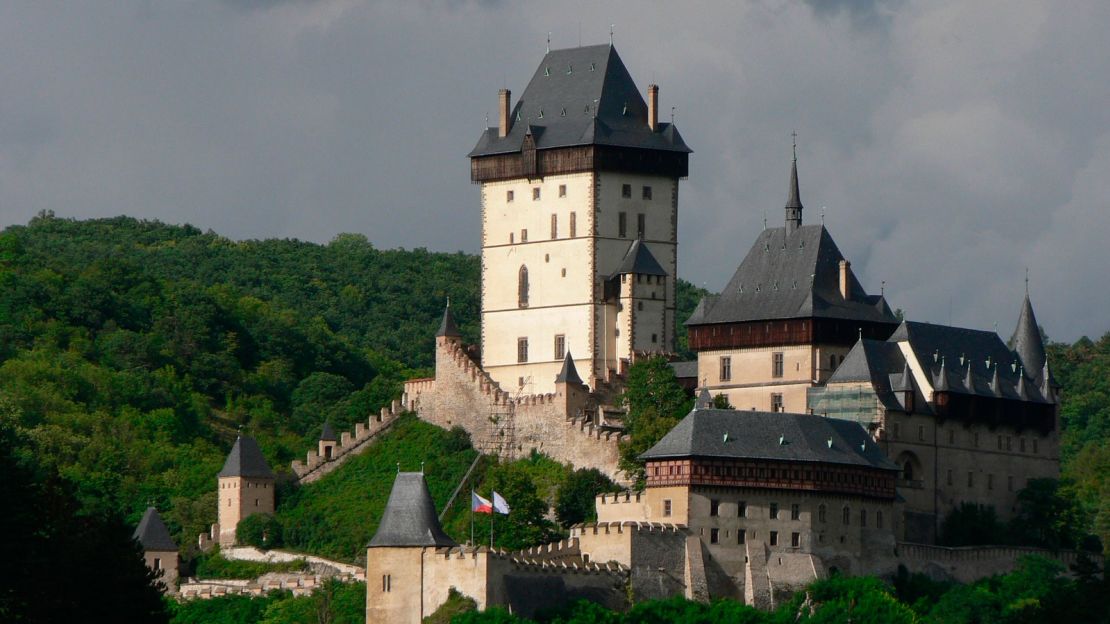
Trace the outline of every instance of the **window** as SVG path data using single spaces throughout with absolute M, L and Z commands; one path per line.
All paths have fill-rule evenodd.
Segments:
M 791 548 L 800 548 L 800 533 L 796 532 L 791 532 Z
M 769 503 L 769 515 L 770 519 L 778 519 L 779 512 L 778 503 Z
M 953 471 L 950 469 L 948 469 L 946 475 L 946 481 L 948 486 L 952 486 L 953 484 Z
M 509 240 L 510 244 L 516 243 L 515 242 L 515 233 L 510 231 L 509 236 Z
M 506 202 L 510 202 L 510 203 L 514 201 L 514 191 L 510 190 L 509 189 L 506 193 Z
M 850 525 L 850 508 L 846 506 L 843 508 L 842 519 L 842 523 L 845 525 Z
M 827 523 L 827 510 L 826 505 L 820 504 L 818 508 L 818 521 L 821 523 Z
M 645 237 L 646 223 L 646 217 L 644 213 L 638 213 L 637 218 L 637 237 L 641 239 Z
M 642 186 L 642 199 L 647 200 L 652 200 L 652 186 Z
M 769 546 L 777 546 L 778 542 L 778 531 L 770 531 L 769 540 Z
M 533 187 L 532 192 L 532 198 L 535 202 L 535 200 L 539 200 L 541 195 L 541 191 L 539 187 Z
M 780 393 L 771 393 L 771 412 L 780 412 L 784 411 L 783 406 L 783 395 Z
M 561 184 L 558 188 L 558 196 L 561 198 L 566 197 L 567 188 L 565 184 Z
M 737 531 L 737 544 L 741 545 L 746 543 L 746 529 L 741 529 Z
M 554 360 L 563 360 L 566 354 L 565 343 L 565 335 L 561 334 L 554 337 Z
M 970 470 L 967 475 L 967 487 L 974 487 L 974 473 Z
M 524 363 L 528 362 L 528 337 L 520 337 L 517 342 L 517 353 L 518 363 Z
M 551 214 L 551 228 L 550 235 L 551 239 L 557 239 L 558 235 L 557 214 Z
M 1026 442 L 1024 437 L 1023 437 L 1019 439 L 1019 451 L 1023 453 L 1026 451 Z
M 896 422 L 892 424 L 892 439 L 900 439 L 900 423 Z
M 391 576 L 387 574 L 382 576 L 382 591 L 387 593 L 391 591 Z
M 1003 448 L 1003 436 L 999 435 L 997 438 L 997 450 L 1001 451 Z
M 1012 437 L 1010 436 L 1006 436 L 1006 442 L 1005 446 L 1007 452 L 1012 450 Z
M 791 504 L 791 520 L 800 520 L 800 504 Z
M 576 237 L 576 215 L 575 211 L 570 213 L 569 228 L 569 237 L 573 238 Z
M 954 445 L 955 443 L 955 430 L 949 430 L 948 435 L 948 441 L 949 445 Z
M 980 433 L 976 432 L 973 435 L 973 444 L 975 448 L 979 448 L 980 442 L 979 434 Z
M 618 217 L 618 235 L 622 238 L 626 237 L 627 233 L 627 214 L 624 212 L 619 212 Z
M 772 354 L 772 376 L 775 378 L 779 378 L 783 377 L 784 371 L 784 357 L 782 352 L 776 352 Z
M 710 531 L 710 543 L 715 544 L 719 543 L 719 529 L 713 527 Z
M 641 301 L 639 302 L 637 302 L 637 310 L 639 311 L 643 311 L 643 302 Z
M 867 527 L 867 509 L 860 509 L 860 527 Z
M 1032 452 L 1035 454 L 1039 453 L 1038 452 L 1038 441 L 1035 437 L 1032 441 Z
M 987 477 L 987 489 L 989 490 L 993 490 L 993 474 L 988 474 Z
M 154 569 L 157 570 L 161 570 L 162 568 L 161 563 L 161 559 L 159 558 L 154 558 Z
M 665 499 L 663 502 L 663 516 L 668 517 L 672 516 L 672 503 L 671 499 Z
M 720 356 L 720 382 L 731 381 L 731 356 Z
M 836 355 L 835 354 L 829 356 L 829 369 L 830 371 L 834 371 L 836 367 Z
M 523 244 L 524 243 L 528 241 L 528 230 L 526 229 L 522 229 L 521 232 L 520 236 L 520 240 Z
M 518 275 L 518 307 L 524 308 L 528 306 L 529 300 L 529 280 L 527 266 L 522 265 L 519 270 Z
M 877 510 L 876 515 L 876 528 L 881 529 L 883 528 L 883 513 L 881 510 Z
M 655 332 L 654 334 L 653 332 L 651 340 L 653 344 L 657 343 L 658 341 L 658 336 Z
M 632 188 L 630 184 L 623 184 L 621 194 L 623 198 L 631 198 L 632 194 L 631 188 Z
M 918 430 L 918 437 L 919 441 L 924 441 L 925 439 L 925 429 L 924 425 L 919 425 Z
M 738 504 L 738 517 L 743 518 L 747 516 L 747 506 L 745 501 L 740 501 Z
M 720 501 L 716 499 L 710 499 L 710 511 L 709 516 L 719 516 L 719 505 Z

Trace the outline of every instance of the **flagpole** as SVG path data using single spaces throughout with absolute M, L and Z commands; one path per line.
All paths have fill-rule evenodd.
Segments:
M 490 525 L 490 549 L 493 550 L 494 546 L 494 519 L 497 514 L 491 511 L 490 516 L 491 520 Z
M 472 493 L 470 508 L 470 520 L 471 536 L 470 543 L 472 547 L 476 547 L 474 533 L 475 529 L 474 520 L 474 491 L 472 488 L 471 495 Z

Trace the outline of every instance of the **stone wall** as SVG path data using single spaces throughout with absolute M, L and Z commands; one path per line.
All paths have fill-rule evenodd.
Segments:
M 528 456 L 533 449 L 561 462 L 569 462 L 577 468 L 595 468 L 622 483 L 626 479 L 617 469 L 619 433 L 595 424 L 597 402 L 585 386 L 571 383 L 556 384 L 555 393 L 532 395 L 513 395 L 503 390 L 466 352 L 457 340 L 438 338 L 436 352 L 436 380 L 431 383 L 423 379 L 406 383 L 403 407 L 415 412 L 424 420 L 445 428 L 460 426 L 470 434 L 472 442 L 481 452 L 510 460 Z
M 635 600 L 657 599 L 687 594 L 686 529 L 683 525 L 627 521 L 623 522 L 602 522 L 576 526 L 571 529 L 571 537 L 577 537 L 583 557 L 594 563 L 614 563 L 629 568 L 632 594 Z
M 402 413 L 401 402 L 394 400 L 390 407 L 381 409 L 380 413 L 369 418 L 366 424 L 356 423 L 353 431 L 340 433 L 340 441 L 333 447 L 331 459 L 327 459 L 316 450 L 310 450 L 304 462 L 297 460 L 292 462 L 291 468 L 299 483 L 307 483 L 315 481 L 339 467 L 348 459 L 359 453 L 382 433 L 390 428 Z
M 1015 569 L 1022 556 L 1036 555 L 1052 559 L 1070 567 L 1076 563 L 1078 557 L 1074 551 L 1058 551 L 1029 547 L 999 546 L 947 547 L 900 542 L 895 549 L 897 563 L 903 565 L 911 572 L 923 573 L 935 579 L 968 583 L 988 576 L 1007 573 Z M 878 574 L 884 571 L 876 570 Z

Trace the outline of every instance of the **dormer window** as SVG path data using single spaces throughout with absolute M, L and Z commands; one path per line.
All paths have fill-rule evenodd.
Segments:
M 549 67 L 545 67 L 544 70 L 544 76 L 550 76 L 550 69 Z
M 542 109 L 539 110 L 538 117 L 539 119 L 543 119 L 544 118 L 544 114 Z
M 566 109 L 564 106 L 561 110 L 561 115 L 562 117 L 566 117 L 567 113 Z
M 566 72 L 567 75 L 571 75 L 573 73 L 573 69 L 572 65 L 570 66 L 568 66 L 568 68 Z

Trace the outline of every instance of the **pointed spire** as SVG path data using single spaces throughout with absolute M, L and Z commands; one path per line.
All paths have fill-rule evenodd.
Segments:
M 1045 399 L 1051 402 L 1056 402 L 1057 398 L 1055 394 L 1056 386 L 1055 381 L 1051 373 L 1048 361 L 1046 359 L 1043 366 L 1040 384 L 1041 392 Z
M 461 334 L 454 320 L 450 305 L 450 300 L 448 299 L 443 315 L 440 326 L 435 337 L 461 337 Z
M 1024 366 L 1018 370 L 1018 381 L 1016 385 L 1016 392 L 1021 400 L 1028 401 L 1029 397 L 1028 391 L 1025 380 Z
M 794 139 L 793 148 L 794 152 L 793 157 L 788 194 L 788 198 L 785 206 L 786 222 L 786 233 L 789 234 L 801 226 L 803 206 L 800 197 L 799 183 L 797 171 L 796 138 L 797 134 L 795 131 L 792 135 Z
M 370 542 L 368 547 L 402 547 L 411 546 L 440 547 L 457 545 L 450 537 L 445 534 L 436 514 L 436 510 L 427 486 L 424 474 L 420 472 L 398 472 L 376 533 Z
M 903 371 L 897 387 L 894 388 L 895 391 L 904 392 L 912 392 L 915 388 L 911 371 L 908 360 L 904 364 Z
M 564 383 L 583 384 L 574 364 L 574 362 L 569 349 L 565 354 L 562 368 L 556 378 L 555 383 Z
M 133 534 L 133 539 L 137 540 L 143 547 L 144 551 L 177 551 L 178 549 L 160 515 L 155 508 L 152 506 L 147 508 L 139 524 Z
M 1043 369 L 1047 361 L 1045 350 L 1040 330 L 1027 291 L 1014 333 L 1011 340 L 1014 351 L 1020 359 L 1023 366 L 1034 375 Z M 1033 380 L 1039 383 L 1043 380 L 1033 375 Z
M 934 392 L 946 392 L 950 390 L 945 358 L 942 356 L 940 361 L 941 365 L 934 384 Z
M 967 370 L 966 375 L 964 380 L 964 384 L 969 394 L 975 394 L 976 392 L 972 370 L 972 365 L 969 359 L 967 362 Z
M 695 410 L 712 408 L 713 402 L 707 387 L 703 386 L 700 390 L 694 406 Z
M 217 476 L 221 477 L 275 478 L 274 474 L 268 465 L 258 444 L 252 437 L 239 435 L 226 459 L 224 466 Z
M 334 429 L 330 423 L 330 420 L 326 420 L 322 428 L 321 434 L 318 441 L 337 441 L 338 439 Z
M 990 386 L 992 393 L 997 397 L 1003 396 L 999 375 L 997 363 L 993 366 L 993 372 Z

